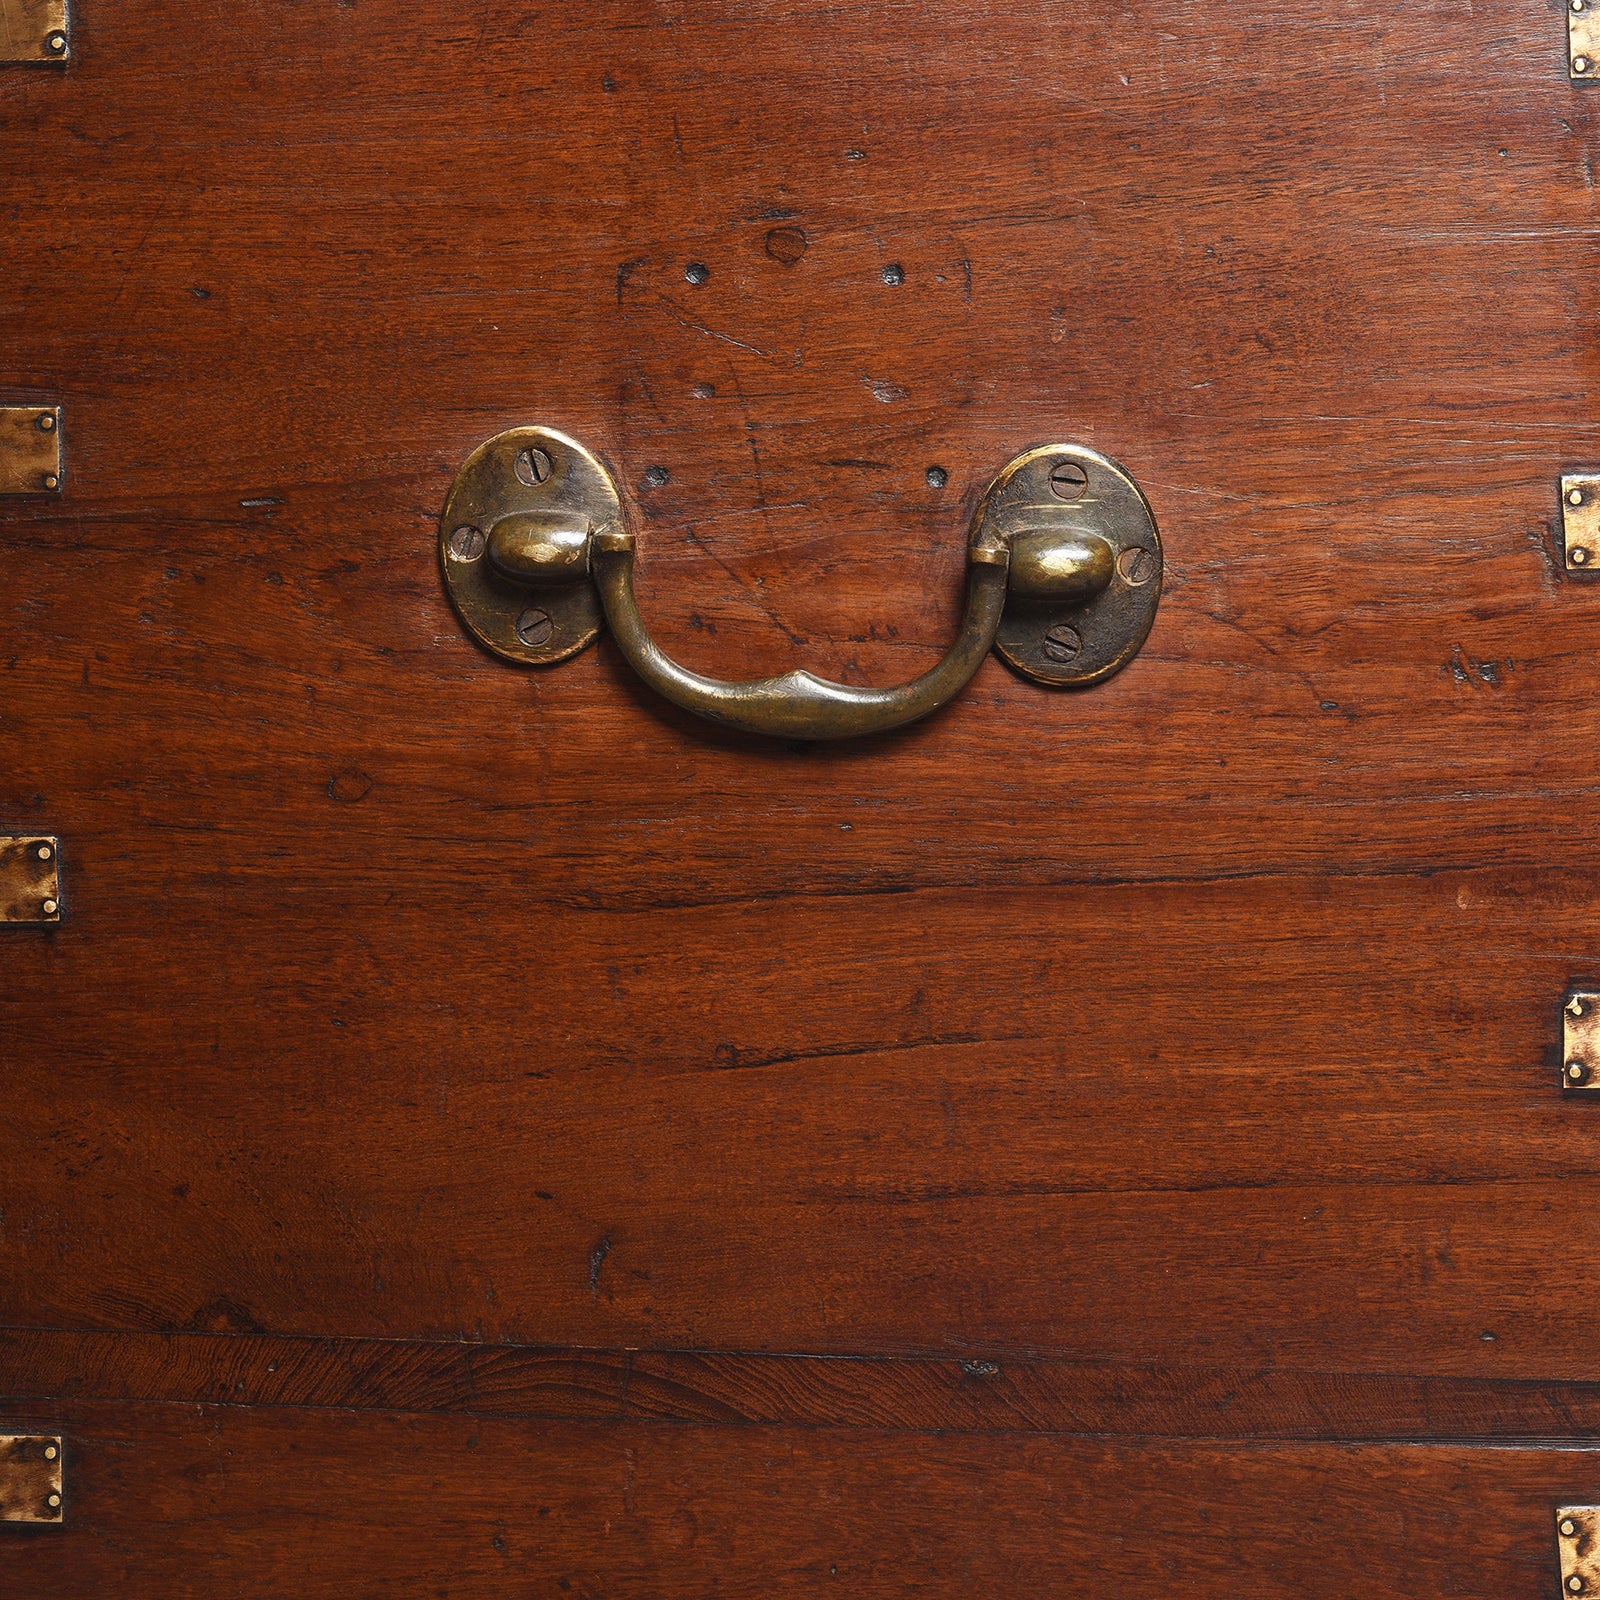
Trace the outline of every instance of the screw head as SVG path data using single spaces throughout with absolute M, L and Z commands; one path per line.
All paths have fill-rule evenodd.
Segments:
M 901 286 L 905 280 L 904 268 L 898 263 L 890 263 L 883 267 L 880 276 L 883 283 L 887 286 Z
M 1562 1536 L 1570 1538 L 1576 1536 L 1578 1530 L 1576 1522 L 1571 1518 L 1564 1518 L 1559 1525 L 1559 1530 Z
M 45 47 L 50 54 L 58 55 L 66 52 L 68 42 L 65 33 L 58 30 L 47 35 L 45 41 Z
M 1585 1585 L 1585 1580 L 1580 1576 L 1575 1574 L 1567 1579 L 1566 1587 L 1569 1592 L 1575 1594 L 1583 1592 Z
M 42 861 L 46 861 L 50 859 L 52 854 L 52 849 L 48 844 L 38 846 L 37 853 L 37 858 Z
M 948 480 L 947 470 L 940 466 L 934 465 L 927 468 L 925 474 L 925 481 L 929 487 L 937 490 L 946 487 Z
M 51 1493 L 47 1498 L 47 1504 L 53 1509 L 59 1508 L 61 1504 L 61 1496 L 57 1493 Z
M 49 916 L 56 914 L 58 907 L 58 902 L 53 899 L 45 899 L 42 903 L 42 911 L 44 915 Z
M 1118 574 L 1132 587 L 1141 587 L 1154 579 L 1158 570 L 1158 563 L 1154 552 L 1142 546 L 1134 546 L 1123 550 L 1117 558 L 1116 567 Z
M 684 275 L 687 282 L 694 285 L 700 285 L 705 283 L 711 275 L 709 267 L 699 261 L 691 262 L 686 266 Z
M 1590 63 L 1587 57 L 1580 55 L 1574 57 L 1572 61 L 1572 71 L 1576 74 L 1582 75 L 1588 72 Z
M 1081 653 L 1083 639 L 1077 629 L 1065 624 L 1059 624 L 1049 629 L 1044 636 L 1042 647 L 1044 653 L 1050 660 L 1060 663 L 1071 662 Z
M 1586 0 L 1570 0 L 1570 10 L 1574 13 L 1582 13 L 1586 8 Z
M 55 430 L 57 420 L 52 412 L 46 412 L 39 415 L 36 424 L 39 430 L 47 433 Z
M 1584 492 L 1580 489 L 1574 488 L 1568 492 L 1567 499 L 1569 505 L 1576 506 L 1581 506 L 1584 502 Z
M 1587 1007 L 1582 999 L 1575 995 L 1569 999 L 1565 1008 L 1568 1014 L 1576 1018 L 1581 1018 L 1587 1014 Z
M 516 632 L 520 641 L 529 647 L 538 647 L 549 641 L 553 631 L 553 623 L 549 614 L 542 609 L 530 608 L 522 613 L 516 624 Z
M 646 487 L 657 488 L 664 486 L 670 481 L 670 470 L 663 465 L 652 465 L 644 472 L 642 480 Z
M 463 562 L 473 562 L 481 557 L 486 547 L 486 537 L 482 530 L 474 526 L 467 525 L 456 528 L 451 535 L 448 546 L 450 555 L 456 560 Z
M 58 488 L 60 480 L 58 476 L 54 474 L 45 474 L 42 479 L 43 487 L 47 490 L 54 490 Z
M 1590 558 L 1590 551 L 1584 546 L 1574 546 L 1569 551 L 1569 561 L 1576 566 L 1586 566 Z
M 45 1449 L 44 1454 L 46 1460 L 53 1460 L 57 1458 L 58 1451 L 56 1445 L 47 1445 Z
M 514 470 L 519 480 L 527 486 L 538 486 L 549 479 L 553 470 L 553 462 L 549 453 L 539 447 L 529 447 L 518 452 L 514 460 Z
M 1079 498 L 1087 487 L 1088 478 L 1085 469 L 1075 462 L 1063 461 L 1055 464 L 1051 470 L 1049 480 L 1051 490 L 1059 499 L 1072 500 Z
M 1584 1062 L 1575 1059 L 1569 1061 L 1566 1065 L 1564 1075 L 1567 1082 L 1578 1084 L 1588 1081 L 1589 1071 Z

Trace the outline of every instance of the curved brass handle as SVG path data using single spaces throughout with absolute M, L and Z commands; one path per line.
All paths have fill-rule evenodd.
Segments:
M 887 688 L 865 688 L 828 681 L 803 670 L 757 680 L 725 681 L 697 674 L 674 662 L 650 639 L 633 593 L 634 538 L 627 532 L 595 535 L 590 562 L 607 620 L 617 645 L 639 676 L 664 698 L 711 721 L 761 734 L 812 740 L 850 737 L 899 727 L 930 714 L 958 694 L 973 677 L 992 646 L 1005 605 L 1007 553 L 1003 546 L 970 549 L 965 614 L 955 642 L 937 665 L 907 683 Z
M 1036 682 L 1078 687 L 1104 679 L 1132 658 L 1148 633 L 1160 594 L 1160 540 L 1144 496 L 1117 463 L 1079 446 L 1045 446 L 1018 457 L 996 478 L 978 507 L 969 544 L 966 609 L 956 639 L 939 664 L 906 683 L 881 689 L 833 683 L 802 670 L 757 680 L 723 681 L 691 671 L 669 658 L 649 636 L 633 591 L 635 536 L 625 529 L 615 485 L 596 458 L 554 430 L 523 427 L 498 436 L 473 453 L 452 490 L 442 529 L 442 560 L 453 601 L 474 636 L 502 657 L 532 663 L 564 660 L 596 636 L 603 616 L 625 658 L 644 681 L 670 702 L 719 724 L 765 735 L 812 740 L 852 737 L 899 727 L 929 715 L 964 689 L 991 648 Z

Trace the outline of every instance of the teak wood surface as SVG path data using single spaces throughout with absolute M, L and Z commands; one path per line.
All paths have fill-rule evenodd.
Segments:
M 1554 1507 L 1600 1498 L 1600 1110 L 1558 1090 L 1559 1006 L 1568 982 L 1600 980 L 1599 589 L 1560 567 L 1558 473 L 1600 464 L 1593 94 L 1568 82 L 1560 3 L 1051 3 L 502 5 L 77 0 L 70 69 L 0 68 L 0 402 L 63 404 L 64 492 L 0 502 L 0 829 L 61 836 L 64 922 L 0 939 L 0 1418 L 67 1437 L 64 1525 L 0 1531 L 0 1591 L 46 1600 L 357 1596 L 1186 1597 L 1555 1596 Z M 700 671 L 897 681 L 934 662 L 954 631 L 968 515 L 992 472 L 1028 444 L 1079 439 L 1127 465 L 1162 526 L 1168 586 L 1150 643 L 1122 676 L 1080 695 L 1047 692 L 991 660 L 953 709 L 902 733 L 824 749 L 724 734 L 653 702 L 606 643 L 543 673 L 491 660 L 456 625 L 436 568 L 437 521 L 455 468 L 483 438 L 524 421 L 561 427 L 612 464 L 640 539 L 640 604 L 662 645 Z

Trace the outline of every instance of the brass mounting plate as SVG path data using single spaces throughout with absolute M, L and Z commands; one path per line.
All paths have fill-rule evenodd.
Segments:
M 1569 32 L 1568 47 L 1569 76 L 1577 83 L 1600 78 L 1600 14 L 1597 10 L 1597 0 L 1566 0 Z
M 47 494 L 59 491 L 63 475 L 62 458 L 62 416 L 60 406 L 0 406 L 0 494 Z
M 59 873 L 59 841 L 53 836 L 0 836 L 0 924 L 54 925 L 61 921 L 61 895 Z
M 1562 1084 L 1566 1091 L 1576 1093 L 1600 1093 L 1600 992 L 1576 988 L 1568 991 L 1562 1011 L 1563 1035 L 1561 1064 Z
M 1031 449 L 1011 462 L 989 488 L 975 518 L 974 539 L 986 530 L 1008 539 L 1031 528 L 1076 530 L 1103 538 L 1113 550 L 1114 568 L 1110 584 L 1086 604 L 1030 607 L 1009 599 L 996 638 L 995 651 L 1023 676 L 1054 687 L 1086 687 L 1110 677 L 1136 655 L 1152 628 L 1162 589 L 1164 555 L 1152 511 L 1136 483 L 1116 462 L 1084 445 L 1056 444 Z
M 578 653 L 596 637 L 605 621 L 597 589 L 587 580 L 549 587 L 525 587 L 494 569 L 488 555 L 489 535 L 496 521 L 528 512 L 570 518 L 576 527 L 587 523 L 590 533 L 623 529 L 621 504 L 613 480 L 598 459 L 570 438 L 547 427 L 531 426 L 507 430 L 480 445 L 463 465 L 450 491 L 441 525 L 440 557 L 450 598 L 468 631 L 493 653 L 523 664 L 551 664 Z
M 1559 1507 L 1556 1513 L 1556 1531 L 1560 1568 L 1562 1593 L 1567 1596 L 1600 1593 L 1600 1507 L 1575 1507 Z
M 64 1485 L 64 1450 L 62 1438 L 54 1435 L 20 1435 L 0 1434 L 0 1522 L 27 1523 L 60 1523 L 63 1517 Z
M 0 0 L 0 63 L 21 63 L 64 64 L 71 54 L 66 0 Z
M 1600 572 L 1600 473 L 1573 473 L 1563 475 L 1560 484 L 1562 512 L 1563 564 L 1568 573 Z

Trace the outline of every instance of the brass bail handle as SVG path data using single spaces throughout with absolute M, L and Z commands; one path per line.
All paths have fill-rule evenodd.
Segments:
M 663 698 L 706 719 L 753 733 L 814 741 L 890 730 L 925 717 L 961 693 L 991 649 L 1031 680 L 1058 687 L 1084 687 L 1110 677 L 1138 652 L 1153 622 L 1161 588 L 1162 546 L 1148 503 L 1125 469 L 1082 445 L 1039 446 L 1018 456 L 994 479 L 977 507 L 969 538 L 966 607 L 955 641 L 937 664 L 909 682 L 881 689 L 839 684 L 799 670 L 763 679 L 728 681 L 696 673 L 669 658 L 649 636 L 633 592 L 635 536 L 627 529 L 615 483 L 598 459 L 574 441 L 546 427 L 510 429 L 481 445 L 465 463 L 451 491 L 441 529 L 441 557 L 449 593 L 469 632 L 498 656 L 529 665 L 565 660 L 591 642 L 604 622 L 635 672 Z

